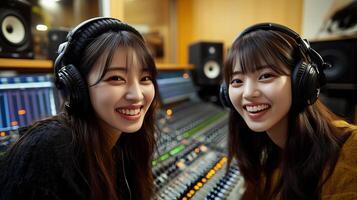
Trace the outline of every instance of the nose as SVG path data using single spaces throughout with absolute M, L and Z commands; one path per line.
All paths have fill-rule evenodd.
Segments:
M 143 99 L 143 92 L 140 83 L 138 81 L 134 81 L 130 84 L 128 85 L 126 94 L 125 98 L 130 101 L 139 101 Z
M 245 81 L 243 89 L 243 98 L 248 98 L 246 99 L 258 97 L 260 95 L 260 91 L 258 87 L 258 83 L 256 81 L 252 80 L 249 80 L 249 79 Z

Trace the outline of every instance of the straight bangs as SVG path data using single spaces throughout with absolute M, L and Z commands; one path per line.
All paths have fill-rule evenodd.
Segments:
M 126 31 L 122 31 L 120 32 L 111 32 L 105 33 L 100 36 L 94 41 L 90 44 L 86 50 L 88 52 L 97 53 L 99 56 L 86 56 L 89 57 L 97 57 L 97 60 L 85 60 L 82 63 L 86 76 L 94 65 L 99 63 L 102 67 L 100 72 L 101 74 L 98 79 L 94 85 L 100 82 L 108 70 L 112 61 L 114 55 L 118 48 L 126 49 L 126 62 L 128 67 L 132 66 L 132 62 L 135 54 L 141 66 L 149 72 L 156 85 L 155 81 L 157 74 L 156 66 L 154 60 L 146 48 L 143 40 L 139 37 L 133 33 Z
M 295 44 L 295 42 L 288 36 L 286 34 L 274 31 L 257 30 L 241 37 L 235 40 L 229 53 L 225 65 L 225 78 L 227 85 L 231 80 L 233 71 L 236 66 L 240 67 L 243 73 L 243 74 L 252 73 L 264 67 L 268 66 L 277 73 L 281 75 L 290 75 L 291 67 L 295 62 L 294 56 L 290 56 L 295 54 L 294 47 L 290 44 Z

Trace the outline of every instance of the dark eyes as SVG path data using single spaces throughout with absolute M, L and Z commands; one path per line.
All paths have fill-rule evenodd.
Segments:
M 243 83 L 242 80 L 238 79 L 233 79 L 231 82 L 232 85 L 237 84 Z
M 144 82 L 149 81 L 151 82 L 152 81 L 152 77 L 150 76 L 145 76 L 140 80 L 142 81 L 146 81 Z
M 110 82 L 114 82 L 118 83 L 119 81 L 119 83 L 126 82 L 125 78 L 124 78 L 120 76 L 111 76 L 106 79 L 105 80 Z M 152 77 L 150 76 L 145 76 L 143 77 L 142 77 L 140 81 L 143 82 L 152 82 Z
M 125 81 L 125 79 L 119 76 L 110 76 L 110 77 L 105 80 L 107 81 Z
M 273 76 L 273 74 L 267 73 L 265 74 L 263 74 L 258 78 L 262 79 L 266 79 L 274 77 Z
M 275 76 L 274 74 L 270 73 L 263 73 L 265 74 L 261 74 L 258 78 L 258 81 L 268 81 L 274 78 Z M 236 78 L 231 81 L 231 85 L 234 87 L 235 86 L 241 86 L 239 85 L 243 84 L 243 80 L 238 78 Z

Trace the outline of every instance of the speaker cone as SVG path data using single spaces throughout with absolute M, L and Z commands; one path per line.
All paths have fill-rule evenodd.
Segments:
M 4 17 L 2 22 L 1 23 L 1 32 L 3 36 L 6 40 L 9 43 L 13 45 L 19 46 L 20 45 L 25 41 L 26 37 L 25 25 L 24 24 L 18 17 L 11 15 L 7 15 L 9 16 Z
M 207 62 L 204 65 L 203 69 L 205 76 L 211 79 L 213 79 L 217 78 L 220 74 L 220 65 L 215 61 L 211 60 Z

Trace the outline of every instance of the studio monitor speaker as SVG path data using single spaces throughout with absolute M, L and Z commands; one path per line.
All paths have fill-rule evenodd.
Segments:
M 53 60 L 53 61 L 57 58 L 58 54 L 58 48 L 60 44 L 66 41 L 66 37 L 69 31 L 69 30 L 60 28 L 58 29 L 52 29 L 48 31 L 48 53 L 49 59 Z
M 193 76 L 194 81 L 196 85 L 202 86 L 206 86 L 219 85 L 221 81 L 222 77 L 223 57 L 223 43 L 213 42 L 200 42 L 189 45 L 189 63 L 194 65 Z
M 332 65 L 332 67 L 325 70 L 327 81 L 327 86 L 337 89 L 352 90 L 357 90 L 357 37 L 354 38 L 342 39 L 335 40 L 315 41 L 311 42 L 311 47 L 317 51 L 323 58 L 326 62 Z
M 27 2 L 23 0 L 1 0 L 0 3 L 0 57 L 15 58 L 34 58 L 33 47 L 31 29 L 31 5 Z

